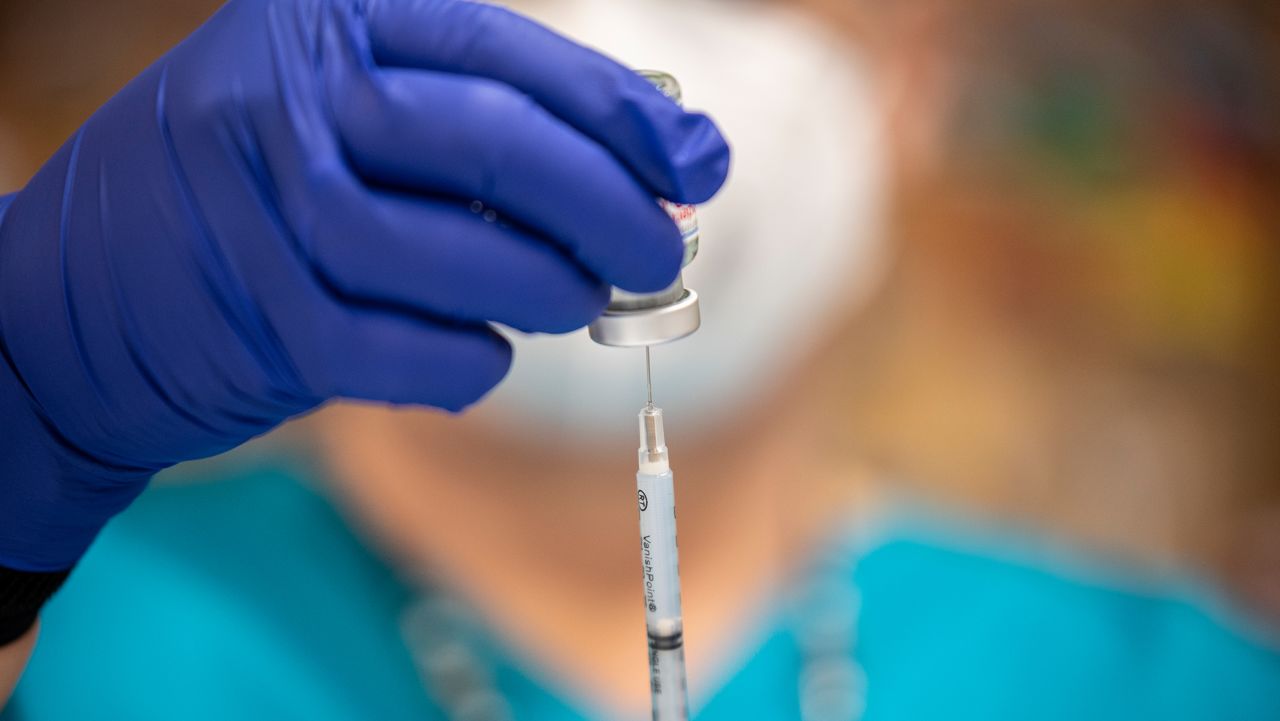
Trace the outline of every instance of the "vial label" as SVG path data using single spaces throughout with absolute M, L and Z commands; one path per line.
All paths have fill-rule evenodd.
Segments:
M 698 251 L 699 229 L 698 222 L 694 206 L 676 203 L 662 199 L 658 199 L 660 206 L 664 209 L 680 231 L 685 248 L 685 252 L 682 267 L 692 261 Z

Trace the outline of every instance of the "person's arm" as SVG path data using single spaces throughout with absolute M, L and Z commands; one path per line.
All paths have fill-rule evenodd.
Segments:
M 4 646 L 0 646 L 0 710 L 5 707 L 30 656 L 35 643 L 38 630 L 38 624 L 32 626 L 22 637 Z

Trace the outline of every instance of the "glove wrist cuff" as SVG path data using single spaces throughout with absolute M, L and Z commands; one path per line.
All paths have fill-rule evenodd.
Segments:
M 69 575 L 70 570 L 55 572 L 36 572 L 20 571 L 0 566 L 0 647 L 5 645 L 23 636 L 33 626 L 41 608 L 50 597 L 58 590 Z

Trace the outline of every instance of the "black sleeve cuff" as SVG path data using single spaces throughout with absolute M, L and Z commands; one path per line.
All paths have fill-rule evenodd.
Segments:
M 42 606 L 62 585 L 71 571 L 51 572 L 29 572 L 13 570 L 0 566 L 0 647 L 23 636 L 33 626 Z

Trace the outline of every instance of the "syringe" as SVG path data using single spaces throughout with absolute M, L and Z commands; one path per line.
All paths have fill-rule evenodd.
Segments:
M 673 478 L 665 442 L 662 410 L 653 404 L 649 347 L 646 348 L 647 403 L 639 414 L 640 441 L 637 478 L 646 623 L 649 650 L 652 714 L 653 721 L 684 721 L 688 716 L 687 685 L 686 681 Z

